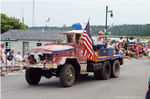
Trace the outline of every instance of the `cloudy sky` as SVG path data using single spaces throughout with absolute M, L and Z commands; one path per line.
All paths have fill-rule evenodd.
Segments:
M 150 0 L 34 0 L 35 10 L 35 18 L 34 16 L 35 23 L 34 21 L 35 26 L 44 26 L 49 23 L 44 22 L 50 17 L 50 25 L 53 26 L 61 26 L 64 24 L 68 26 L 70 26 L 74 23 L 81 22 L 87 22 L 88 18 L 90 18 L 90 24 L 93 25 L 105 25 L 105 12 L 106 6 L 107 4 L 109 8 L 109 10 L 113 10 L 114 17 L 112 19 L 109 15 L 108 18 L 108 24 L 114 23 L 115 25 L 126 24 L 145 24 L 150 23 Z M 24 17 L 24 21 L 28 26 L 32 26 L 33 24 L 32 18 L 33 12 L 33 0 L 1 0 L 1 12 L 7 14 L 8 16 L 12 16 L 21 19 L 23 14 Z M 23 7 L 23 12 L 22 14 L 22 9 Z M 23 2 L 23 6 L 22 7 L 22 2 Z

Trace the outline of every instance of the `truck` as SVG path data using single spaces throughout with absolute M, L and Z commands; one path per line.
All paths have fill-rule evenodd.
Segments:
M 80 38 L 82 35 L 83 31 L 81 30 L 74 30 L 70 31 L 64 32 L 59 33 L 59 38 L 58 42 L 54 43 L 48 43 L 42 46 L 35 47 L 29 50 L 28 59 L 22 63 L 25 69 L 25 76 L 26 80 L 29 85 L 36 85 L 40 82 L 41 78 L 41 77 L 50 78 L 53 76 L 59 77 L 60 81 L 60 85 L 61 85 L 65 87 L 69 87 L 73 85 L 75 83 L 75 79 L 80 76 L 86 77 L 89 73 L 94 73 L 95 79 L 100 80 L 106 80 L 110 78 L 111 77 L 115 78 L 119 77 L 120 71 L 120 65 L 124 65 L 124 56 L 119 55 L 107 56 L 97 56 L 95 55 L 95 51 L 93 51 L 94 55 L 94 59 L 88 59 L 88 57 L 83 55 L 83 52 L 85 48 L 80 42 Z M 62 37 L 66 39 L 62 42 L 60 42 Z

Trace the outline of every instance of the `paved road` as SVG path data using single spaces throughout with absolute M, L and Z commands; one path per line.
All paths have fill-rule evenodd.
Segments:
M 6 76 L 1 78 L 2 88 L 1 92 L 2 96 L 2 99 L 144 99 L 147 88 L 148 76 L 150 76 L 150 60 L 149 60 L 145 58 L 141 59 L 125 60 L 125 64 L 121 68 L 121 73 L 119 78 L 112 78 L 108 80 L 94 80 L 94 77 L 91 75 L 90 77 L 82 79 L 77 80 L 73 86 L 68 88 L 64 88 L 60 87 L 59 83 L 59 79 L 55 77 L 53 77 L 50 79 L 42 78 L 42 79 L 39 85 L 35 86 L 29 86 L 26 82 L 24 76 L 24 74 L 16 74 L 8 76 Z

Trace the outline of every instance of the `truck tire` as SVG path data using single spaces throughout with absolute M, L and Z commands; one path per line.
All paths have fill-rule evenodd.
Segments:
M 110 78 L 111 70 L 111 65 L 109 61 L 105 61 L 102 66 L 102 69 L 98 70 L 94 72 L 94 75 L 97 80 L 102 80 L 100 79 L 105 80 L 106 80 Z
M 120 62 L 117 60 L 116 59 L 113 63 L 111 71 L 111 77 L 116 78 L 118 78 L 120 73 Z
M 41 78 L 41 75 L 40 70 L 36 69 L 26 69 L 25 76 L 27 83 L 31 85 L 37 85 L 39 82 Z
M 60 84 L 65 87 L 69 87 L 72 86 L 75 80 L 75 72 L 74 67 L 70 64 L 66 64 L 61 68 L 59 78 L 60 76 Z
M 105 61 L 103 64 L 102 68 L 100 72 L 100 75 L 102 80 L 106 80 L 110 78 L 111 70 L 111 65 L 109 61 Z

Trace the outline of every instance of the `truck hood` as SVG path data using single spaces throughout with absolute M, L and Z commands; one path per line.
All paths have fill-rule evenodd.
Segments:
M 70 45 L 57 45 L 51 44 L 53 45 L 46 45 L 38 47 L 33 48 L 28 52 L 33 53 L 49 53 L 56 54 L 64 52 L 69 51 L 74 49 L 74 47 Z

